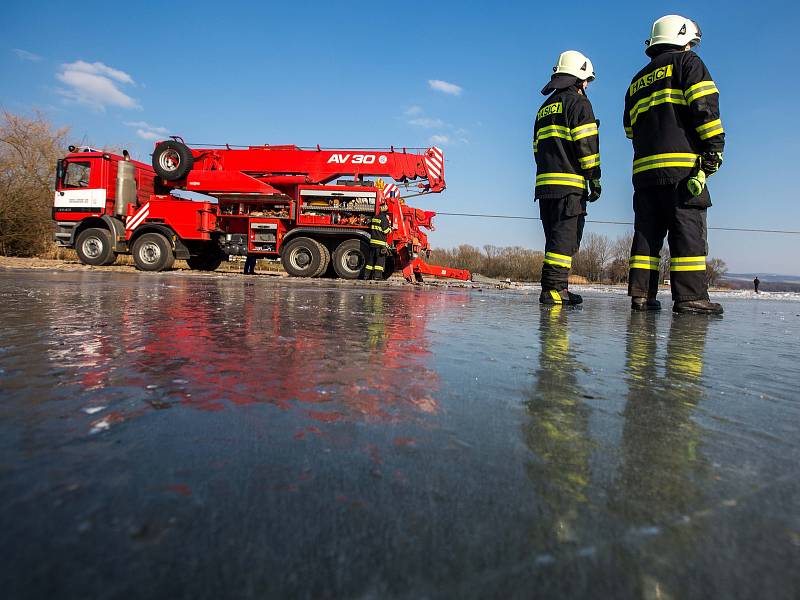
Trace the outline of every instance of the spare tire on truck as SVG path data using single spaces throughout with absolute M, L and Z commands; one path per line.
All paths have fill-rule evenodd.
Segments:
M 175 181 L 183 178 L 192 170 L 194 159 L 190 148 L 183 143 L 173 140 L 157 143 L 152 156 L 152 165 L 158 176 L 168 181 Z

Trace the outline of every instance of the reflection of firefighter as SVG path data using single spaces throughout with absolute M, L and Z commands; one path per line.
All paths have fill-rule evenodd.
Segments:
M 383 298 L 382 294 L 378 293 L 365 296 L 364 301 L 364 308 L 367 314 L 368 321 L 367 325 L 368 343 L 370 353 L 374 356 L 377 353 L 381 353 L 385 344 L 386 336 L 386 330 L 384 314 Z
M 701 508 L 702 492 L 697 486 L 698 476 L 705 468 L 705 462 L 697 452 L 703 431 L 691 418 L 703 394 L 702 383 L 703 358 L 708 319 L 676 318 L 671 325 L 666 353 L 666 378 L 659 371 L 657 357 L 657 320 L 652 313 L 632 312 L 628 325 L 626 352 L 626 376 L 629 396 L 623 413 L 622 462 L 619 475 L 609 494 L 611 510 L 620 515 L 634 528 L 669 524 Z M 673 577 L 666 571 L 661 579 L 653 572 L 650 577 L 661 587 Z M 682 597 L 681 590 L 667 590 L 665 597 Z M 695 543 L 687 538 L 688 545 Z
M 523 433 L 526 444 L 536 456 L 536 460 L 527 465 L 528 473 L 536 485 L 546 506 L 551 512 L 555 530 L 544 532 L 547 539 L 554 539 L 556 543 L 577 542 L 578 509 L 588 501 L 586 490 L 589 484 L 589 461 L 591 445 L 588 429 L 589 410 L 582 402 L 582 393 L 577 383 L 576 372 L 578 366 L 570 349 L 567 312 L 557 305 L 540 313 L 540 358 L 535 390 L 526 404 L 531 418 Z
M 385 201 L 381 201 L 379 214 L 371 219 L 370 237 L 370 252 L 366 262 L 364 278 L 368 280 L 373 279 L 382 280 L 384 276 L 384 270 L 388 253 L 387 235 L 392 231 L 391 223 L 388 212 L 388 207 Z

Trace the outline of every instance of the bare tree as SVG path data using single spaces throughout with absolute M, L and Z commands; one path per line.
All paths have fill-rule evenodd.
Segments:
M 601 281 L 604 274 L 605 268 L 611 257 L 611 243 L 608 237 L 600 234 L 591 233 L 584 238 L 579 251 L 573 259 L 573 273 L 585 277 L 590 281 Z
M 709 287 L 719 285 L 722 279 L 728 270 L 726 263 L 722 259 L 716 258 L 712 258 L 707 262 L 706 271 L 706 280 Z
M 610 253 L 611 257 L 611 261 L 607 268 L 607 274 L 612 283 L 622 283 L 627 282 L 629 271 L 629 261 L 633 238 L 633 232 L 616 238 L 612 244 Z
M 30 118 L 3 111 L 0 115 L 0 254 L 29 256 L 42 253 L 52 245 L 52 229 L 51 210 L 53 199 L 53 186 L 56 160 L 65 154 L 65 139 L 68 133 L 67 128 L 55 129 L 39 112 Z

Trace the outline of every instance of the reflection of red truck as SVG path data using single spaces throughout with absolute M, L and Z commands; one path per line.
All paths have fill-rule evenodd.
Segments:
M 408 207 L 396 194 L 397 186 L 366 180 L 365 176 L 386 177 L 402 183 L 418 181 L 419 193 L 437 193 L 445 189 L 442 151 L 435 147 L 417 153 L 404 150 L 344 150 L 302 149 L 295 146 L 254 146 L 236 149 L 230 147 L 194 149 L 177 139 L 156 143 L 151 166 L 112 153 L 74 148 L 58 165 L 53 215 L 58 227 L 56 238 L 60 245 L 75 248 L 82 263 L 95 265 L 112 265 L 118 253 L 131 253 L 138 269 L 154 271 L 169 269 L 176 258 L 186 260 L 192 269 L 213 270 L 229 255 L 253 255 L 280 259 L 289 275 L 318 277 L 328 273 L 351 279 L 358 278 L 365 264 L 371 219 L 379 210 L 381 201 L 386 199 L 394 228 L 388 238 L 390 253 L 385 276 L 399 269 L 408 280 L 420 279 L 425 274 L 469 280 L 470 272 L 428 265 L 420 258 L 431 251 L 423 228 L 432 229 L 433 212 Z M 170 194 L 174 190 L 203 193 L 203 200 L 193 200 Z

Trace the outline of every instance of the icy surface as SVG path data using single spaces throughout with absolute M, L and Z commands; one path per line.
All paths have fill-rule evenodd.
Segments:
M 0 578 L 8 598 L 488 598 L 797 598 L 800 586 L 800 307 L 795 298 L 732 298 L 723 318 L 631 313 L 620 290 L 586 289 L 583 309 L 539 308 L 538 292 L 339 285 L 327 282 L 113 273 L 0 273 L 0 528 L 5 543 Z

